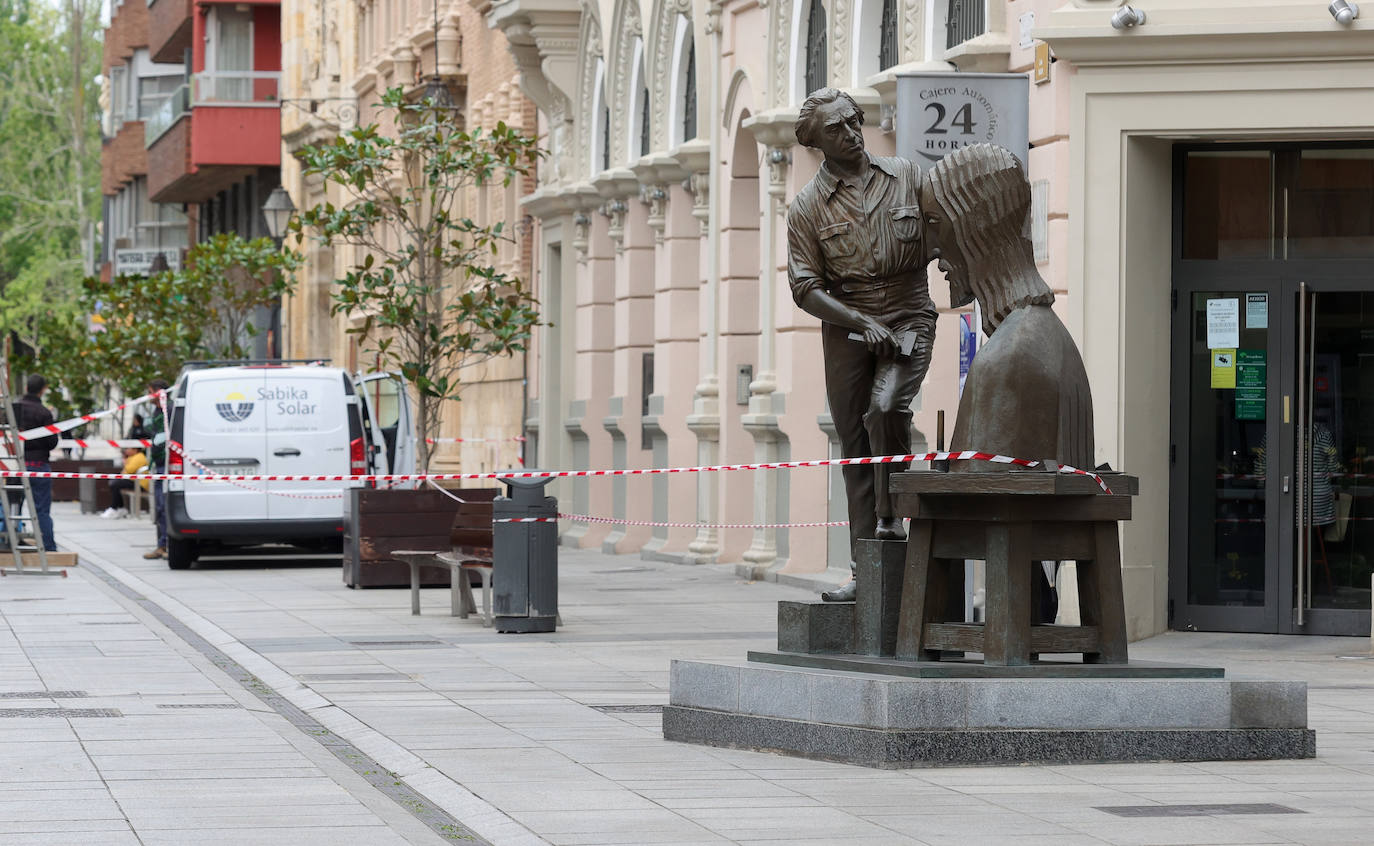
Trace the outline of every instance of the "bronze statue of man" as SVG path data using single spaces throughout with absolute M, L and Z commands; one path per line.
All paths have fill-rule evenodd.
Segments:
M 800 191 L 789 209 L 789 281 L 796 304 L 822 321 L 822 339 L 828 402 L 844 458 L 909 453 L 911 446 L 911 405 L 930 364 L 937 312 L 929 296 L 919 199 L 920 171 L 916 164 L 906 159 L 871 156 L 864 148 L 862 111 L 850 96 L 832 87 L 812 93 L 802 105 L 795 132 L 799 144 L 820 150 L 826 158 L 814 178 Z M 907 465 L 847 465 L 843 470 L 848 503 L 852 558 L 860 538 L 905 539 L 901 521 L 894 515 L 887 478 Z M 822 595 L 826 601 L 850 601 L 857 595 L 855 581 Z
M 952 152 L 928 170 L 923 180 L 921 195 L 928 247 L 949 281 L 952 306 L 958 307 L 976 298 L 982 314 L 982 329 L 989 337 L 972 361 L 961 396 L 950 449 L 973 450 L 1089 468 L 1094 463 L 1094 438 L 1091 394 L 1083 361 L 1074 341 L 1052 307 L 1054 295 L 1037 270 L 1029 235 L 1031 194 L 1022 164 L 1005 148 L 982 143 Z M 1053 622 L 1057 612 L 1057 595 L 1044 572 L 1037 568 L 1042 584 L 1038 622 Z M 973 472 L 1008 469 L 1007 465 L 971 461 L 953 463 L 951 471 Z

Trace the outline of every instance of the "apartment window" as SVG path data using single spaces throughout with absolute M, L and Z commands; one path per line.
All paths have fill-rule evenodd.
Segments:
M 947 38 L 946 49 L 952 48 L 985 32 L 985 0 L 948 0 L 948 9 L 946 21 Z
M 603 106 L 600 119 L 601 127 L 600 154 L 600 168 L 603 172 L 610 169 L 610 112 L 603 93 Z
M 110 96 L 111 100 L 110 109 L 113 120 L 113 128 L 116 133 L 125 121 L 128 108 L 128 68 L 122 65 L 111 66 L 110 73 Z
M 826 86 L 828 72 L 826 55 L 828 42 L 826 16 L 822 0 L 810 0 L 807 21 L 807 35 L 805 45 L 805 90 L 802 94 L 807 95 Z
M 167 97 L 177 90 L 183 83 L 183 78 L 180 74 L 173 76 L 161 76 L 143 77 L 138 80 L 137 120 L 147 120 L 155 114 Z
M 879 65 L 879 70 L 883 70 L 898 64 L 898 36 L 897 0 L 882 0 L 882 6 L 880 26 Z
M 216 5 L 212 11 L 207 31 L 206 72 L 195 96 L 200 101 L 245 102 L 252 100 L 253 32 L 251 12 Z

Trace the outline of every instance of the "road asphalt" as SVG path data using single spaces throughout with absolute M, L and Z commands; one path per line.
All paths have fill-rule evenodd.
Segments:
M 1368 639 L 1170 632 L 1132 645 L 1132 658 L 1224 666 L 1232 677 L 1306 680 L 1318 755 L 1302 761 L 941 768 L 880 770 L 764 753 L 683 745 L 662 740 L 659 708 L 666 703 L 671 658 L 739 660 L 747 650 L 774 647 L 776 601 L 812 596 L 803 587 L 741 580 L 729 565 L 676 565 L 564 548 L 560 560 L 560 630 L 551 634 L 500 634 L 449 614 L 447 590 L 424 590 L 422 616 L 411 616 L 407 590 L 345 588 L 336 559 L 254 558 L 208 560 L 185 572 L 140 557 L 153 543 L 147 519 L 103 520 L 62 502 L 54 507 L 59 543 L 81 557 L 68 578 L 25 576 L 0 578 L 0 844 L 540 844 L 1105 844 L 1354 844 L 1374 841 L 1374 667 Z

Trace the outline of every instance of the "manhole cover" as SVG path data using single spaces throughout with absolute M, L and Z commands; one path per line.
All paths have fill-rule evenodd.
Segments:
M 431 646 L 445 646 L 446 644 L 441 641 L 435 640 L 378 640 L 376 641 L 349 641 L 350 645 L 373 648 L 380 647 Z
M 235 703 L 180 703 L 178 704 L 159 704 L 156 708 L 163 709 L 235 709 L 241 707 Z
M 360 673 L 325 673 L 301 674 L 296 677 L 306 681 L 351 681 L 356 680 L 360 681 L 381 680 L 413 680 L 413 675 L 394 672 L 362 672 Z M 438 643 L 434 641 L 424 641 L 425 644 Z

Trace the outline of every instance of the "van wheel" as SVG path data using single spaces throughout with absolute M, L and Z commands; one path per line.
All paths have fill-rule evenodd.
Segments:
M 197 558 L 197 550 L 195 541 L 174 539 L 168 538 L 167 559 L 169 569 L 180 570 L 188 569 Z

